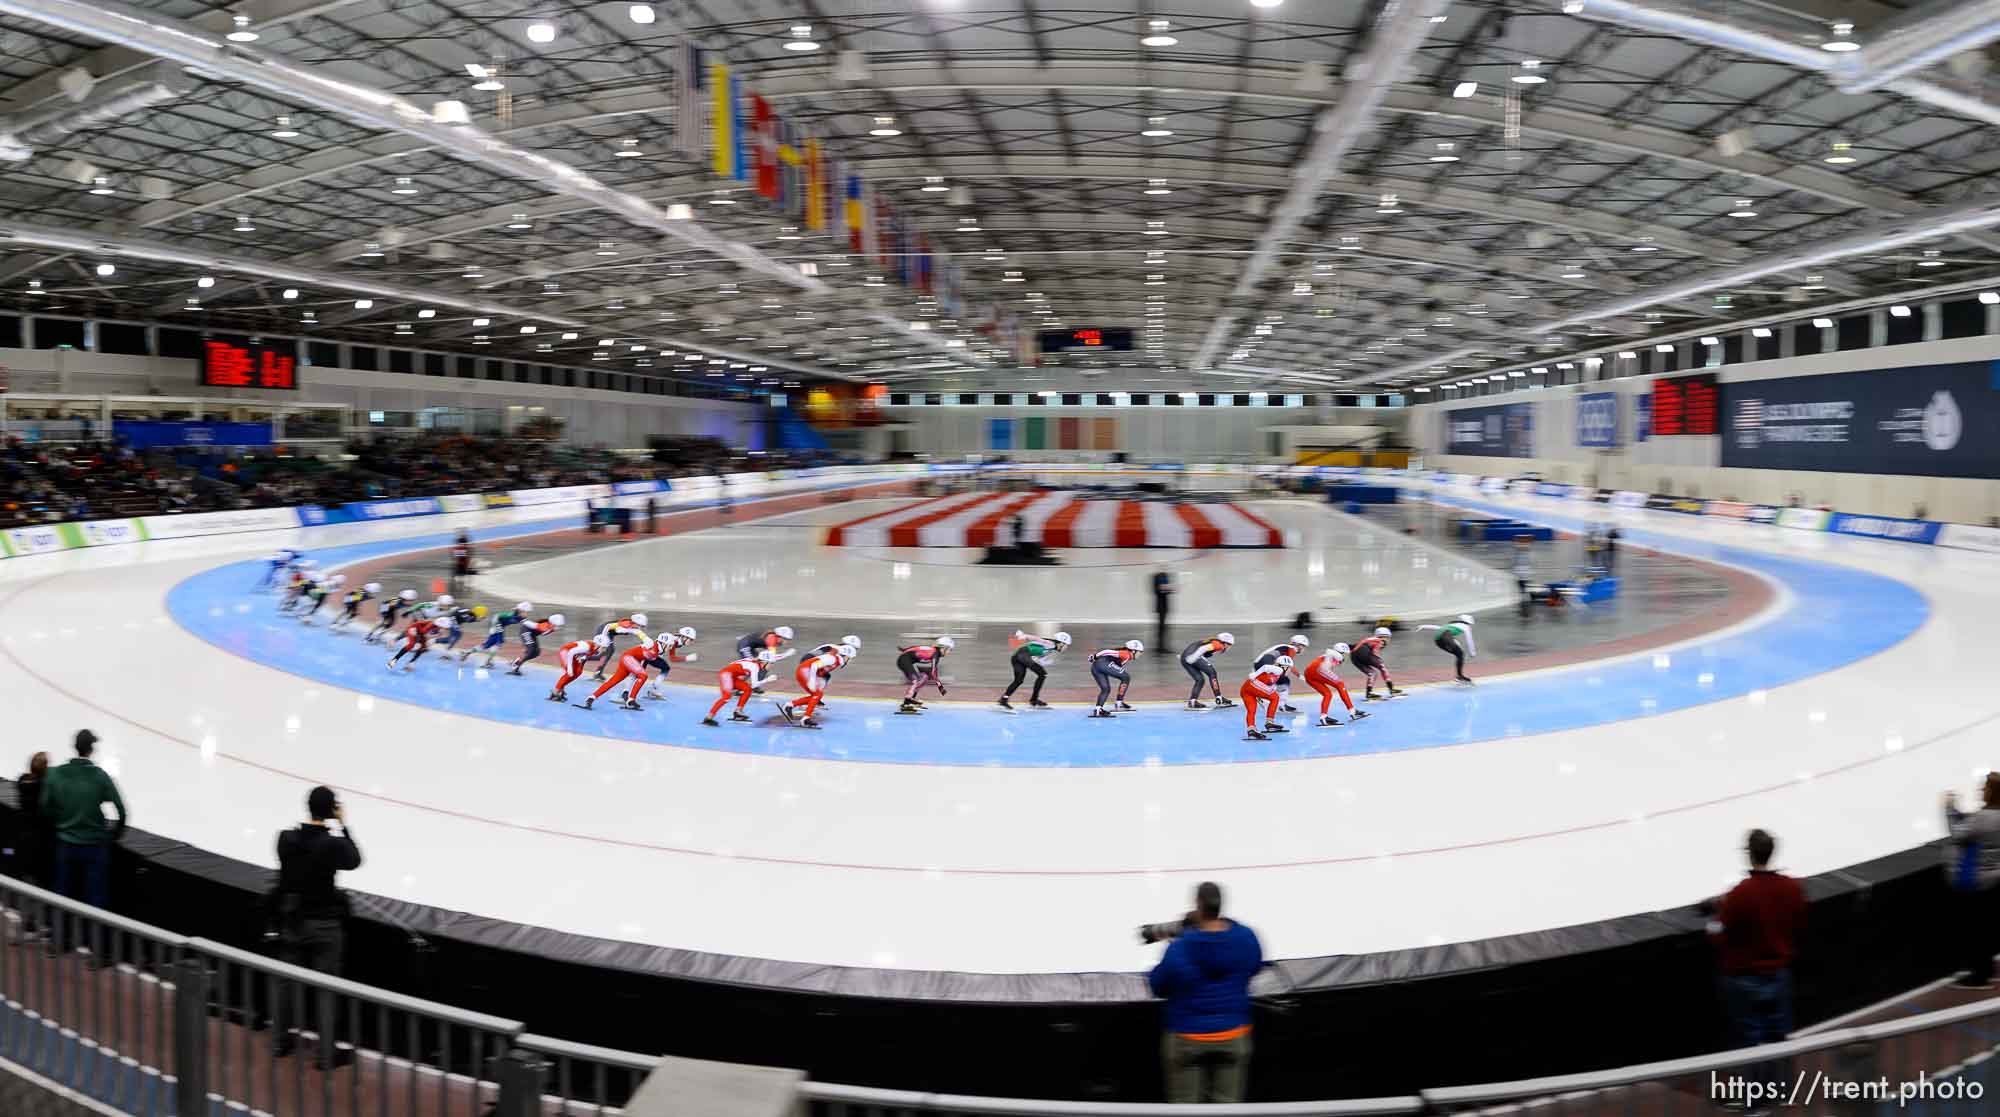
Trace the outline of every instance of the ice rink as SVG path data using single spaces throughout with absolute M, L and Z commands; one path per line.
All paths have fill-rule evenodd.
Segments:
M 270 616 L 270 598 L 249 592 L 262 557 L 281 544 L 308 547 L 330 564 L 437 544 L 462 525 L 483 539 L 549 530 L 547 508 L 72 551 L 0 563 L 5 699 L 18 750 L 63 753 L 74 729 L 94 728 L 140 828 L 260 865 L 314 783 L 340 787 L 368 862 L 350 883 L 378 894 L 588 935 L 720 953 L 846 965 L 996 972 L 1134 970 L 1152 962 L 1130 928 L 1180 912 L 1194 880 L 1220 878 L 1275 957 L 1367 952 L 1537 930 L 1683 904 L 1723 889 L 1740 874 L 1742 831 L 1760 825 L 1779 834 L 1783 869 L 1825 872 L 1938 837 L 1937 795 L 1993 765 L 2000 706 L 1983 637 L 2000 621 L 2000 558 L 1648 511 L 1616 513 L 1629 540 L 1748 571 L 1778 591 L 1754 617 L 1670 646 L 1454 688 L 1426 688 L 1347 731 L 1295 730 L 1256 752 L 1236 719 L 1151 705 L 1113 723 L 1088 723 L 1076 709 L 1013 717 L 974 702 L 904 719 L 876 699 L 842 698 L 826 731 L 693 724 L 713 690 L 704 671 L 641 713 L 571 711 L 475 670 L 387 674 L 378 651 Z M 677 617 L 715 599 L 824 616 L 1144 617 L 1143 578 L 1167 558 L 1221 623 L 1297 599 L 1285 564 L 1379 570 L 1367 593 L 1409 594 L 1436 580 L 1472 599 L 1511 580 L 1388 532 L 1288 523 L 1302 534 L 1292 551 L 1143 557 L 1138 563 L 1005 571 L 909 563 L 895 553 L 830 555 L 809 545 L 819 511 L 519 567 L 522 597 L 583 577 L 607 600 Z M 1580 527 L 1576 504 L 1537 497 L 1467 501 L 1559 527 Z

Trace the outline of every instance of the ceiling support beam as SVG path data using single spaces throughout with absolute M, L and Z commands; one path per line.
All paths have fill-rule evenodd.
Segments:
M 1347 65 L 1338 102 L 1319 116 L 1314 125 L 1316 136 L 1294 172 L 1294 183 L 1276 206 L 1256 249 L 1232 288 L 1231 298 L 1244 299 L 1254 294 L 1303 223 L 1318 207 L 1322 183 L 1336 174 L 1342 159 L 1369 130 L 1379 106 L 1432 27 L 1432 17 L 1443 12 L 1451 0 L 1390 0 L 1372 29 L 1368 44 Z M 1210 366 L 1240 318 L 1225 310 L 1211 325 L 1195 355 L 1192 366 L 1198 370 Z

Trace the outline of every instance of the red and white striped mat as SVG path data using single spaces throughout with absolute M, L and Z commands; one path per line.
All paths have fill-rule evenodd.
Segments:
M 1274 525 L 1236 505 L 1224 503 L 1172 503 L 1156 501 L 1083 500 L 1068 492 L 964 494 L 934 498 L 832 526 L 825 539 L 832 546 L 913 547 L 982 547 L 1013 542 L 1013 519 L 1023 519 L 1027 537 L 1049 548 L 1096 547 L 1164 547 L 1168 548 L 1283 547 L 1283 535 Z

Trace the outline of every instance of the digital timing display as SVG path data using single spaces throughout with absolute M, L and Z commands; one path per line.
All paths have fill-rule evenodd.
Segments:
M 203 386 L 298 390 L 297 365 L 295 354 L 256 346 L 241 346 L 219 341 L 204 341 L 200 380 Z
M 1130 328 L 1081 327 L 1068 330 L 1039 332 L 1039 346 L 1042 352 L 1055 352 L 1071 350 L 1089 350 L 1130 351 L 1133 346 L 1133 332 Z
M 1715 435 L 1719 433 L 1719 400 L 1716 374 L 1706 374 L 1656 379 L 1652 385 L 1650 435 L 1654 437 L 1685 435 Z

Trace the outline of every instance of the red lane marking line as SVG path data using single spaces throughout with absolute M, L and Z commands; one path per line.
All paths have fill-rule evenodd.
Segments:
M 1127 501 L 1118 503 L 1113 532 L 1113 545 L 1122 548 L 1144 547 L 1148 545 L 1148 533 L 1146 528 L 1143 504 L 1136 502 Z
M 967 547 L 989 547 L 994 544 L 998 527 L 1005 519 L 1041 499 L 1046 494 L 1035 492 L 1009 500 L 997 510 L 982 517 L 969 526 L 962 544 Z
M 845 530 L 888 516 L 902 513 L 951 498 L 947 496 L 937 496 L 913 505 L 889 509 L 835 525 L 828 529 L 825 541 L 828 545 L 838 546 L 845 545 Z
M 1276 527 L 1252 512 L 1242 504 L 1231 502 L 1230 507 L 1234 512 L 1262 528 L 1266 533 L 1266 546 L 1275 547 L 1284 547 L 1283 533 Z
M 1221 530 L 1193 504 L 1177 503 L 1172 507 L 1180 519 L 1191 531 L 1191 546 L 1198 549 L 1206 549 L 1220 547 L 1222 540 Z
M 922 547 L 919 531 L 923 526 L 941 521 L 971 509 L 999 499 L 998 494 L 981 494 L 968 500 L 960 499 L 954 500 L 946 507 L 938 507 L 929 512 L 891 525 L 888 534 L 888 545 L 894 547 Z
M 1084 512 L 1091 502 L 1073 498 L 1045 521 L 1041 532 L 1043 545 L 1049 548 L 1063 548 L 1072 546 L 1072 529 L 1075 522 Z

